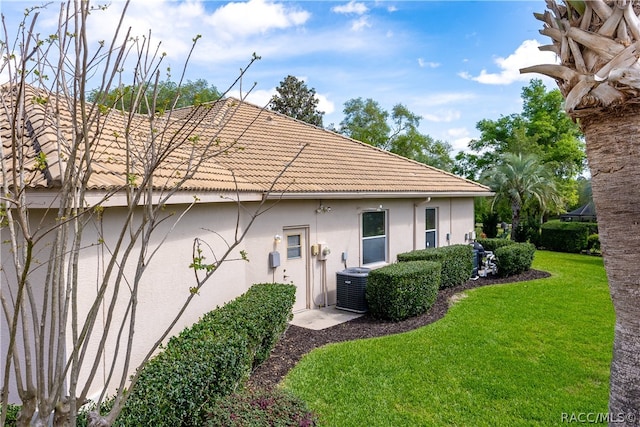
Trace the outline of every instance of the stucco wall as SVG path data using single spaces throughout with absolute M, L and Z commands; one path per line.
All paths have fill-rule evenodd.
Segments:
M 284 200 L 268 203 L 268 209 L 258 217 L 242 243 L 232 251 L 232 259 L 217 270 L 212 279 L 199 293 L 171 333 L 176 333 L 196 321 L 203 314 L 243 293 L 254 283 L 291 281 L 291 274 L 286 272 L 286 241 L 274 242 L 274 235 L 283 236 L 289 227 L 305 230 L 307 239 L 304 250 L 307 266 L 309 308 L 316 308 L 325 304 L 336 304 L 336 273 L 347 267 L 362 266 L 361 231 L 362 212 L 381 210 L 387 212 L 387 262 L 394 262 L 398 253 L 425 248 L 425 208 L 437 208 L 438 246 L 466 243 L 465 234 L 473 230 L 473 199 L 431 198 L 424 199 L 296 200 Z M 176 212 L 155 231 L 152 248 L 163 242 L 161 247 L 148 264 L 140 282 L 134 345 L 130 366 L 135 367 L 171 321 L 189 294 L 189 288 L 194 285 L 194 273 L 190 267 L 195 237 L 202 239 L 206 264 L 215 261 L 211 248 L 219 257 L 235 238 L 237 207 L 231 203 L 197 204 L 173 229 L 175 220 L 185 206 L 169 206 L 166 213 Z M 86 230 L 83 241 L 85 245 L 78 264 L 80 271 L 80 306 L 87 310 L 95 298 L 98 279 L 105 269 L 125 214 L 123 208 L 107 208 L 101 221 L 92 223 Z M 115 319 L 120 321 L 124 315 L 130 286 L 134 286 L 134 273 L 138 262 L 136 253 L 125 268 L 127 282 L 122 284 Z M 115 332 L 109 336 L 106 355 L 101 361 L 99 370 L 108 369 L 113 360 L 119 368 L 124 362 L 124 348 L 115 353 Z M 324 262 L 311 254 L 310 245 L 323 243 L 332 250 Z M 242 210 L 238 233 L 243 233 L 256 203 L 247 203 Z M 271 251 L 280 252 L 282 265 L 272 269 L 267 262 Z M 87 359 L 92 360 L 100 335 L 92 336 Z M 6 355 L 6 324 L 2 315 L 2 353 Z M 9 265 L 10 253 L 5 244 L 2 248 L 2 266 Z M 92 389 L 99 390 L 106 374 L 100 370 Z M 103 306 L 96 330 L 102 332 L 107 307 Z M 2 277 L 3 292 L 10 284 L 10 274 Z M 240 250 L 246 250 L 249 262 L 240 260 Z M 367 267 L 378 268 L 386 263 L 378 263 Z M 112 383 L 109 388 L 114 389 L 118 384 Z
M 284 266 L 273 269 L 268 267 L 268 253 L 277 249 L 284 263 L 286 252 L 286 241 L 274 245 L 274 235 L 284 235 L 285 227 L 309 227 L 309 245 L 323 243 L 330 247 L 331 252 L 325 261 L 319 261 L 317 256 L 310 256 L 310 273 L 311 309 L 324 304 L 323 279 L 323 263 L 326 263 L 326 286 L 329 305 L 336 305 L 336 273 L 346 268 L 341 258 L 344 252 L 347 256 L 346 267 L 367 267 L 376 268 L 386 264 L 363 265 L 361 243 L 361 212 L 381 209 L 387 212 L 388 230 L 388 262 L 395 262 L 398 253 L 425 248 L 425 208 L 437 208 L 438 246 L 469 243 L 464 236 L 474 229 L 473 208 L 473 199 L 432 198 L 427 203 L 425 199 L 388 199 L 281 201 L 274 205 L 267 215 L 259 219 L 252 229 L 246 242 L 250 262 L 247 266 L 247 280 L 253 284 L 264 281 L 289 282 L 285 277 Z M 332 208 L 318 211 L 319 207 Z M 448 232 L 451 240 L 445 240 Z

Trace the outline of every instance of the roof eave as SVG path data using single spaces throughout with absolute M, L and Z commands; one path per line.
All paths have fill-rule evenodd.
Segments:
M 290 192 L 284 193 L 272 192 L 265 197 L 270 200 L 276 199 L 291 200 L 316 199 L 373 199 L 386 198 L 390 199 L 413 198 L 458 198 L 481 197 L 490 197 L 495 195 L 495 192 L 485 191 L 443 191 L 439 192 L 435 191 L 419 192 L 414 191 L 412 192 Z

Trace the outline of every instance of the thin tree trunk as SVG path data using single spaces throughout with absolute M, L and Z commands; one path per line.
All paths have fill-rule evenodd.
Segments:
M 599 235 L 605 261 L 611 296 L 616 313 L 615 333 L 611 371 L 609 411 L 611 417 L 621 417 L 625 421 L 614 425 L 637 425 L 640 413 L 637 403 L 640 398 L 640 318 L 637 311 L 640 306 L 640 207 L 640 120 L 640 106 L 636 103 L 629 106 L 588 116 L 581 123 L 586 139 L 588 161 L 591 170 L 593 195 L 599 224 Z
M 515 241 L 515 235 L 520 223 L 520 217 L 521 207 L 520 203 L 516 202 L 517 201 L 512 201 L 512 219 L 511 236 L 511 240 Z

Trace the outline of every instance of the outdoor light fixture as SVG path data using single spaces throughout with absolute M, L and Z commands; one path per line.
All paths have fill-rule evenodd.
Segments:
M 274 237 L 274 241 L 276 244 L 281 242 L 283 237 L 278 234 L 277 233 Z
M 332 208 L 328 206 L 325 206 L 321 204 L 316 210 L 316 213 L 326 213 L 331 212 Z

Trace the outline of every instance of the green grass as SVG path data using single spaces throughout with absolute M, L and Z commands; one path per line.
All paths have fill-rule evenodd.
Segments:
M 467 297 L 456 303 L 442 320 L 406 334 L 330 345 L 309 353 L 285 378 L 284 387 L 305 400 L 320 417 L 323 426 L 535 426 L 562 425 L 563 414 L 606 412 L 614 317 L 602 260 L 596 257 L 538 251 L 533 267 L 551 272 L 553 277 L 540 280 L 480 288 L 467 292 Z

